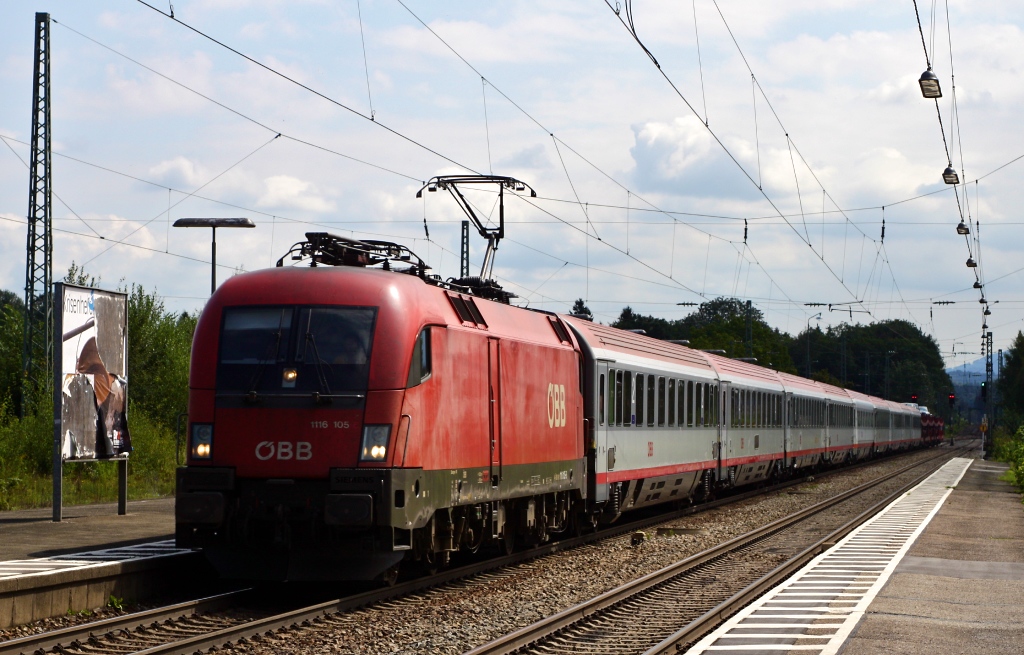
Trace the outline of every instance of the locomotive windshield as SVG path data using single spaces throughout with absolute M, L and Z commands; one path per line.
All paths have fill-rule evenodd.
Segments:
M 360 307 L 231 307 L 224 310 L 217 374 L 217 390 L 221 392 L 278 396 L 318 393 L 323 396 L 360 394 L 366 391 L 376 309 Z

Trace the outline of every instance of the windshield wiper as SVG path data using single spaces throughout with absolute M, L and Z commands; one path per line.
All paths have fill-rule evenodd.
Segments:
M 257 386 L 261 380 L 267 366 L 272 356 L 276 359 L 283 333 L 283 320 L 284 314 L 282 311 L 279 321 L 279 325 L 277 331 L 273 333 L 276 338 L 272 345 L 269 346 L 262 359 L 259 366 L 254 373 L 248 385 L 247 397 L 251 402 L 255 402 L 257 398 Z
M 320 393 L 313 393 L 314 400 L 319 404 L 321 402 L 330 404 L 331 400 L 323 395 L 330 396 L 331 392 L 323 368 L 324 363 L 320 356 L 312 331 L 307 331 L 305 337 L 307 342 L 312 345 L 315 359 L 314 362 L 321 389 Z

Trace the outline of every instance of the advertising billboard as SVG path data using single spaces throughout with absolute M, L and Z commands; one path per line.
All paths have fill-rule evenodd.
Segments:
M 83 461 L 126 457 L 132 450 L 126 415 L 127 389 L 127 294 L 57 283 L 55 298 L 59 303 L 55 339 L 55 365 L 59 366 L 58 381 L 61 392 L 54 395 L 59 401 L 59 442 L 60 458 L 65 461 Z

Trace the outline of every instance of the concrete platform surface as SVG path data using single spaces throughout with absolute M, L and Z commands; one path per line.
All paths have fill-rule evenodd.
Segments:
M 1024 506 L 1019 495 L 1010 485 L 997 479 L 1006 471 L 1007 465 L 976 459 L 877 596 L 841 651 L 842 655 L 891 654 L 895 655 L 1018 654 L 1024 652 Z
M 48 508 L 0 512 L 0 561 L 29 559 L 125 546 L 156 540 L 174 539 L 174 498 L 128 502 L 128 514 L 118 516 L 116 503 L 91 505 L 67 506 L 63 507 L 63 521 L 57 524 L 52 521 L 52 510 Z

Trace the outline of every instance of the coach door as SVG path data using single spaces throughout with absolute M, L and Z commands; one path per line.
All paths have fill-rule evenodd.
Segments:
M 609 449 L 609 427 L 615 423 L 617 417 L 615 370 L 610 370 L 608 361 L 598 361 L 597 366 L 597 392 L 595 411 L 591 412 L 595 422 L 594 431 L 593 457 L 594 483 L 595 500 L 600 502 L 608 498 L 607 472 L 614 468 L 614 448 Z M 597 483 L 599 477 L 603 482 Z
M 501 405 L 500 384 L 500 343 L 498 339 L 488 338 L 489 403 L 490 457 L 490 477 L 492 485 L 497 486 L 501 478 L 501 416 L 500 409 Z

